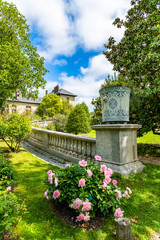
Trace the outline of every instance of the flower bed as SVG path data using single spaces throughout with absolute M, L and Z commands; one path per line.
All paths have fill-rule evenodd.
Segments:
M 95 217 L 96 212 L 99 211 L 105 216 L 111 208 L 113 212 L 116 219 L 123 216 L 123 212 L 125 212 L 120 209 L 122 197 L 129 199 L 131 192 L 130 188 L 126 188 L 123 194 L 119 186 L 118 185 L 117 180 L 113 178 L 113 172 L 111 168 L 107 168 L 105 165 L 101 165 L 101 157 L 96 155 L 94 161 L 86 161 L 82 160 L 77 164 L 68 164 L 63 168 L 59 169 L 59 171 L 55 174 L 50 170 L 47 172 L 48 176 L 48 182 L 49 186 L 48 190 L 43 195 L 48 199 L 52 198 L 56 201 L 60 202 L 64 201 L 68 204 L 70 208 L 74 209 L 77 213 L 76 221 L 83 221 L 88 222 L 91 218 Z

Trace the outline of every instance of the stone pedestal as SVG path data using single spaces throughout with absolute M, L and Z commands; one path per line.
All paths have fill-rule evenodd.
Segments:
M 112 167 L 113 171 L 118 172 L 123 175 L 127 175 L 131 173 L 136 173 L 143 170 L 144 165 L 138 160 L 137 155 L 137 130 L 142 126 L 135 124 L 104 124 L 100 125 L 96 125 L 92 126 L 92 129 L 96 130 L 96 154 L 101 156 L 102 158 L 102 162 L 108 167 Z
M 119 218 L 119 219 L 115 221 L 117 221 L 116 232 L 116 239 L 119 240 L 132 240 L 131 225 L 129 219 L 125 218 Z

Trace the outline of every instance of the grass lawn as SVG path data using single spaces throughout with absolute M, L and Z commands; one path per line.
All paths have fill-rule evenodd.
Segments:
M 27 212 L 25 215 L 19 216 L 19 222 L 15 229 L 18 239 L 23 240 L 65 240 L 69 239 L 74 240 L 110 240 L 115 239 L 113 234 L 116 225 L 113 216 L 106 217 L 105 225 L 97 231 L 87 231 L 82 228 L 75 228 L 66 224 L 56 217 L 53 211 L 51 202 L 45 199 L 43 195 L 47 188 L 46 180 L 47 176 L 46 172 L 51 169 L 55 172 L 57 168 L 40 160 L 36 157 L 22 149 L 20 153 L 12 153 L 11 161 L 13 162 L 14 168 L 17 173 L 17 185 L 14 193 L 23 201 L 25 202 L 27 208 Z M 160 166 L 156 166 L 147 164 L 142 173 L 134 174 L 127 177 L 117 177 L 118 183 L 125 187 L 127 186 L 131 188 L 133 193 L 126 203 L 126 206 L 121 209 L 125 211 L 124 216 L 130 219 L 132 224 L 132 231 L 135 239 L 148 240 L 152 234 L 160 229 L 160 193 L 159 189 L 160 181 Z M 4 143 L 0 142 L 0 152 L 4 152 L 8 150 L 8 148 Z

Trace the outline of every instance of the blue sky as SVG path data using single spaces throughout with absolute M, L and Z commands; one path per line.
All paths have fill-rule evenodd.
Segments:
M 8 2 L 13 2 L 21 13 L 25 16 L 30 26 L 31 39 L 32 43 L 37 49 L 41 56 L 45 57 L 45 67 L 50 71 L 45 76 L 47 83 L 45 89 L 49 91 L 50 92 L 58 83 L 62 89 L 63 88 L 78 95 L 76 99 L 76 104 L 85 101 L 88 106 L 92 110 L 91 100 L 99 95 L 99 89 L 105 78 L 108 74 L 113 75 L 112 65 L 107 60 L 102 53 L 104 49 L 104 45 L 110 36 L 114 36 L 117 42 L 122 38 L 124 29 L 118 29 L 112 25 L 115 17 L 119 17 L 124 19 L 127 12 L 130 7 L 130 0 L 48 0 L 8 0 Z M 44 97 L 45 93 L 44 89 L 39 89 L 39 95 Z

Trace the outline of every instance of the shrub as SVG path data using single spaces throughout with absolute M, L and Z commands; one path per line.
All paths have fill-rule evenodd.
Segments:
M 31 132 L 31 124 L 29 116 L 19 115 L 15 113 L 11 114 L 2 116 L 0 119 L 0 138 L 4 141 L 5 141 L 9 148 L 14 152 L 18 152 L 22 143 L 24 138 Z
M 57 115 L 54 119 L 54 123 L 56 131 L 63 132 L 65 132 L 66 128 L 67 118 L 67 116 L 63 115 Z
M 75 106 L 75 107 L 71 112 L 68 118 L 66 126 L 66 130 L 68 133 L 72 133 L 76 134 L 81 133 L 86 133 L 90 132 L 91 128 L 90 127 L 90 119 L 87 115 L 85 108 L 80 104 L 79 104 Z
M 111 178 L 113 173 L 112 169 L 108 168 L 104 165 L 100 165 L 101 157 L 99 156 L 95 156 L 95 160 L 91 162 L 86 161 L 82 160 L 77 164 L 66 164 L 65 168 L 61 168 L 56 174 L 50 170 L 46 173 L 48 174 L 49 186 L 48 190 L 43 194 L 47 199 L 52 198 L 59 202 L 66 201 L 71 208 L 75 209 L 78 215 L 77 217 L 77 221 L 89 221 L 91 217 L 95 217 L 96 212 L 100 210 L 101 213 L 105 216 L 111 208 L 115 212 L 114 214 L 115 218 L 123 216 L 123 211 L 120 210 L 120 201 L 122 197 L 129 198 L 129 194 L 131 194 L 131 190 L 127 187 L 123 195 L 119 186 L 117 186 L 117 181 Z

